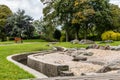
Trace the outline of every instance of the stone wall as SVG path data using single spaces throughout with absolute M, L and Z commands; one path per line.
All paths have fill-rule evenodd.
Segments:
M 64 65 L 51 63 L 48 63 L 41 60 L 39 60 L 32 56 L 35 56 L 33 55 L 29 55 L 27 61 L 27 65 L 32 68 L 48 76 L 49 77 L 51 77 L 60 76 L 60 72 L 63 71 L 68 71 L 69 69 L 68 65 Z

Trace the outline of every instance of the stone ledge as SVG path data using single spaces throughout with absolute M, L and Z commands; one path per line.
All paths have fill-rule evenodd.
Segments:
M 31 55 L 29 55 L 27 61 L 27 65 L 36 70 L 48 76 L 49 77 L 53 77 L 60 76 L 60 72 L 63 71 L 68 71 L 69 70 L 69 66 L 67 65 L 58 64 L 52 63 L 48 63 L 42 60 L 39 60 L 34 57 L 35 56 L 37 55 L 35 54 Z M 43 54 L 45 53 L 41 53 L 39 54 Z
M 13 63 L 21 68 L 29 73 L 33 75 L 37 78 L 41 78 L 39 79 L 44 78 L 49 78 L 47 76 L 29 67 L 28 66 L 18 62 L 21 61 L 19 60 L 26 59 L 28 55 L 36 53 L 39 53 L 40 51 L 36 52 L 32 52 L 28 53 L 30 52 L 24 53 L 16 54 L 8 56 L 7 59 L 9 61 Z

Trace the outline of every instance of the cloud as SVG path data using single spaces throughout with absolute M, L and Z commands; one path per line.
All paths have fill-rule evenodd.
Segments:
M 41 0 L 0 0 L 0 4 L 4 4 L 8 6 L 13 12 L 15 12 L 19 9 L 24 9 L 26 13 L 27 14 L 31 16 L 35 19 L 41 19 L 39 18 L 43 16 L 42 11 L 43 7 L 44 7 L 40 1 Z
M 110 3 L 117 5 L 120 7 L 120 0 L 110 0 Z
M 23 9 L 27 12 L 25 13 L 31 16 L 35 19 L 41 19 L 39 18 L 43 16 L 42 11 L 43 7 L 44 7 L 40 1 L 41 0 L 0 0 L 0 4 L 4 4 L 8 6 L 9 8 L 10 6 L 10 9 L 14 12 L 15 12 L 19 9 Z M 110 4 L 111 3 L 118 5 L 119 5 L 120 8 L 120 0 L 110 0 Z

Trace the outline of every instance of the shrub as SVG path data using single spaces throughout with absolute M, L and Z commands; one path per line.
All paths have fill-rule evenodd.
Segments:
M 60 42 L 64 42 L 66 40 L 66 36 L 63 34 L 60 38 Z
M 117 32 L 117 33 L 113 31 L 108 31 L 104 32 L 101 36 L 102 40 L 116 40 L 114 41 L 120 40 L 120 33 Z
M 53 35 L 53 36 L 55 39 L 60 40 L 61 34 L 60 30 L 56 29 Z

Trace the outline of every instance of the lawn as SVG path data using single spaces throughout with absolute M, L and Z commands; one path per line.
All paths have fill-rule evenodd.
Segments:
M 30 74 L 19 68 L 19 67 L 8 61 L 7 61 L 6 57 L 13 54 L 19 54 L 23 52 L 39 51 L 49 49 L 51 49 L 51 47 L 45 46 L 49 43 L 48 42 L 44 42 L 43 40 L 42 43 L 40 39 L 40 41 L 38 40 L 34 41 L 36 40 L 26 40 L 28 41 L 23 41 L 25 42 L 21 44 L 19 43 L 17 44 L 12 41 L 8 42 L 0 42 L 0 80 L 15 80 L 22 79 L 33 78 L 34 76 Z M 81 47 L 85 47 L 88 45 L 73 44 L 72 44 L 68 42 L 62 42 L 58 43 L 54 46 L 60 46 L 69 47 L 73 48 L 72 47 L 80 48 Z M 116 41 L 118 42 L 112 43 L 112 45 L 119 45 L 120 42 Z M 102 45 L 104 45 L 103 43 Z

